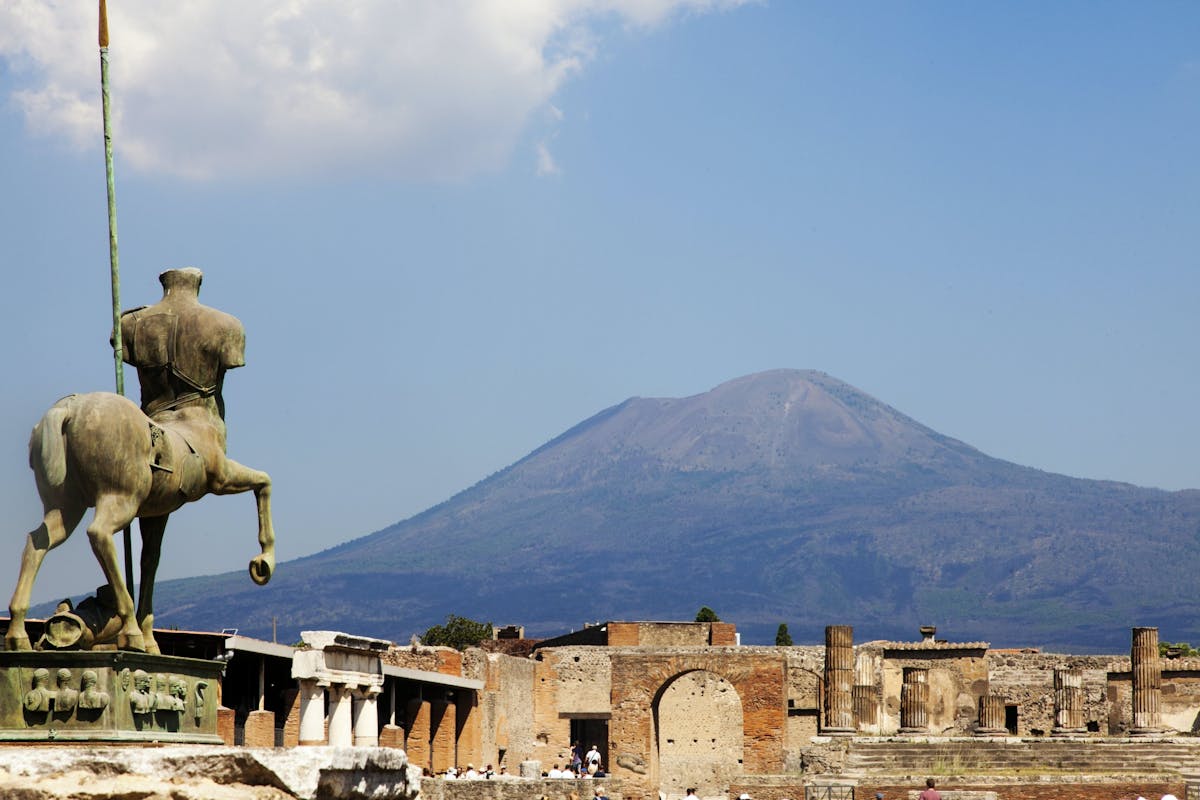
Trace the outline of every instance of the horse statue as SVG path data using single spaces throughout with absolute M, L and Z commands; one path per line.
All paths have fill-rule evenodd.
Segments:
M 267 473 L 244 466 L 226 457 L 226 430 L 221 389 L 225 370 L 243 364 L 244 332 L 236 318 L 197 303 L 202 274 L 195 268 L 162 272 L 164 299 L 158 304 L 123 314 L 124 360 L 138 367 L 142 390 L 142 408 L 119 394 L 101 392 L 71 395 L 55 403 L 35 426 L 30 439 L 30 463 L 44 510 L 42 523 L 27 535 L 16 587 L 9 606 L 11 619 L 4 643 L 8 650 L 31 650 L 25 623 L 33 584 L 46 553 L 68 539 L 89 507 L 96 510 L 86 532 L 106 578 L 115 618 L 106 629 L 120 649 L 159 653 L 153 634 L 153 587 L 167 520 L 172 511 L 207 494 L 232 494 L 253 491 L 257 500 L 259 552 L 248 565 L 253 582 L 266 585 L 275 569 L 274 538 L 270 507 L 271 481 Z M 138 517 L 142 543 L 139 599 L 136 609 L 118 565 L 114 534 L 127 526 Z

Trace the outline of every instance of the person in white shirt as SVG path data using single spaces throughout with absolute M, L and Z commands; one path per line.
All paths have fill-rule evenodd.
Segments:
M 548 772 L 547 777 L 553 779 L 560 778 L 562 777 L 562 773 L 557 764 L 554 764 L 550 771 Z

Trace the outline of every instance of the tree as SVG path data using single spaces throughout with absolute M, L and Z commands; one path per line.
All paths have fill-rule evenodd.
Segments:
M 482 641 L 493 637 L 493 626 L 491 622 L 480 622 L 464 617 L 452 614 L 447 616 L 445 625 L 433 625 L 420 636 L 422 644 L 447 646 L 464 651 L 467 647 L 476 646 Z
M 775 646 L 793 646 L 793 641 L 788 631 L 786 623 L 781 623 L 778 627 L 775 639 Z
M 702 606 L 697 613 L 695 620 L 697 622 L 718 622 L 721 620 L 714 611 L 707 606 Z

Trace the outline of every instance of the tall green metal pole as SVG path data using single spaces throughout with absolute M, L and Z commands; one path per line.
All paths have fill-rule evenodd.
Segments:
M 119 267 L 116 208 L 110 106 L 109 64 L 108 49 L 109 42 L 106 0 L 99 0 L 99 26 L 98 30 L 101 76 L 104 145 L 106 174 L 113 326 L 113 346 L 116 384 L 116 392 L 124 396 L 123 344 L 121 326 Z M 127 587 L 132 597 L 134 590 L 132 544 L 130 526 L 124 528 L 125 574 Z

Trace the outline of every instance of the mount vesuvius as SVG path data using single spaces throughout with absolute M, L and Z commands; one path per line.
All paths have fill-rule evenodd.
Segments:
M 529 635 L 551 635 L 579 627 L 587 619 L 690 619 L 703 604 L 739 626 L 745 642 L 766 644 L 783 621 L 798 641 L 817 641 L 825 624 L 854 624 L 857 638 L 915 638 L 918 625 L 935 623 L 948 638 L 1086 650 L 1128 648 L 1130 625 L 1159 625 L 1164 639 L 1200 641 L 1200 602 L 1193 591 L 1200 568 L 1200 490 L 1170 492 L 1052 474 L 993 458 L 928 428 L 853 387 L 819 371 L 776 370 L 742 377 L 688 398 L 633 398 L 589 418 L 500 472 L 419 515 L 309 557 L 283 563 L 267 588 L 254 587 L 242 572 L 162 583 L 156 594 L 157 623 L 205 630 L 236 626 L 246 635 L 267 636 L 274 615 L 285 638 L 303 629 L 335 629 L 403 641 L 451 613 L 526 626 Z

